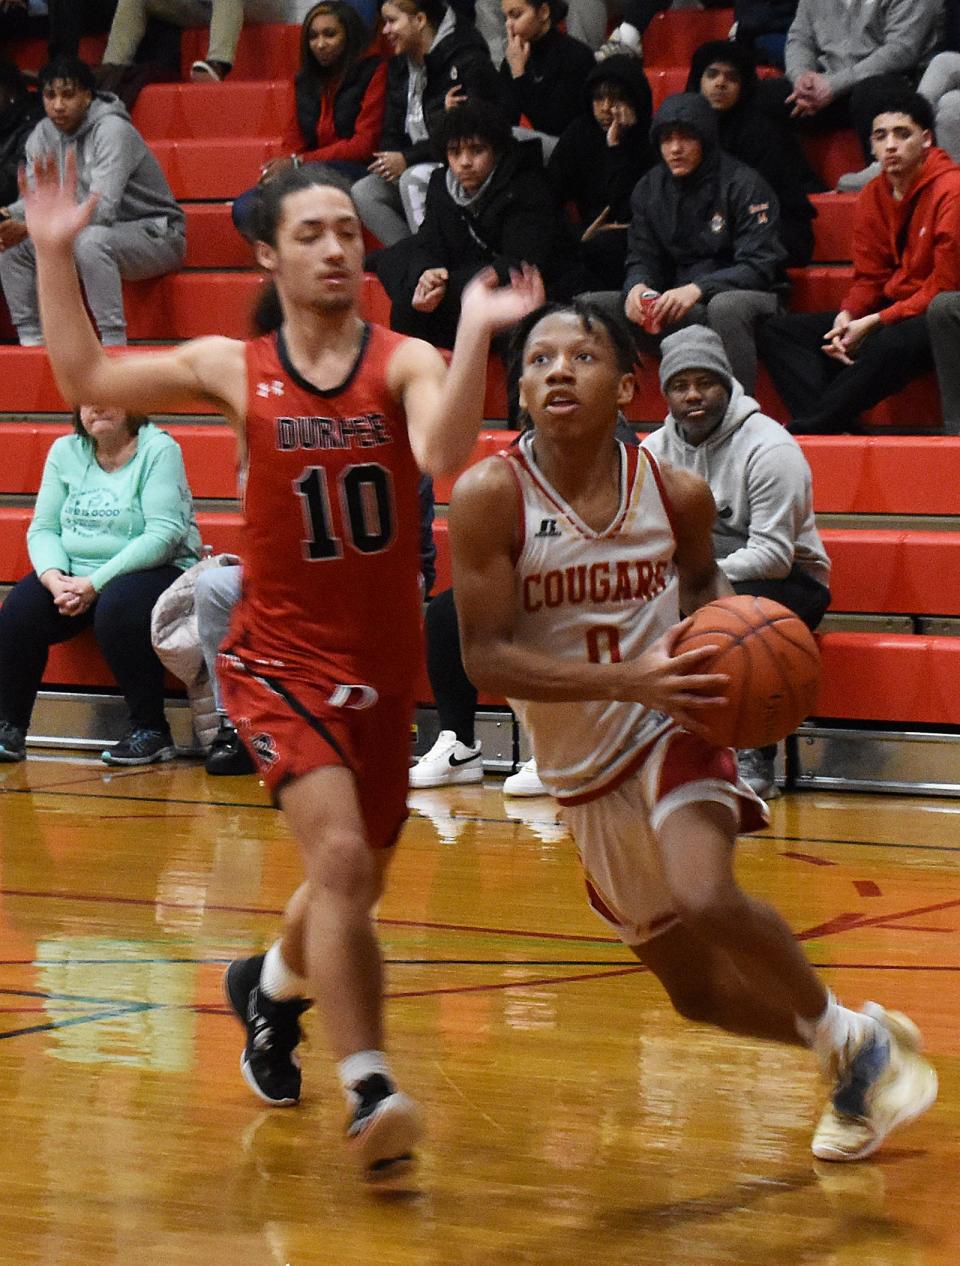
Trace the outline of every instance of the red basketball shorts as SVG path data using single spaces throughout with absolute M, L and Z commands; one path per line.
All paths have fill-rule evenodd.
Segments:
M 376 849 L 393 846 L 406 819 L 411 743 L 412 700 L 408 697 L 380 696 L 371 686 L 291 677 L 245 660 L 233 653 L 221 653 L 216 664 L 226 711 L 257 765 L 261 778 L 275 800 L 283 785 L 316 769 L 340 765 L 353 772 L 369 844 Z

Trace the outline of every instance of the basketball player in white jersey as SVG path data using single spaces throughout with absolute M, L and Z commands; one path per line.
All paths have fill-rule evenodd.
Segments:
M 703 671 L 708 649 L 674 655 L 681 615 L 732 591 L 714 559 L 711 534 L 715 508 L 707 483 L 689 472 L 657 464 L 644 450 L 628 449 L 613 436 L 617 413 L 633 396 L 634 341 L 616 319 L 587 304 L 549 305 L 520 323 L 520 403 L 532 424 L 516 449 L 472 467 L 458 480 L 449 511 L 455 588 L 466 672 L 481 690 L 507 696 L 530 735 L 541 778 L 556 796 L 580 853 L 591 905 L 660 980 L 680 1015 L 739 1034 L 812 1047 L 835 1086 L 813 1138 L 814 1155 L 841 1162 L 870 1155 L 894 1127 L 917 1118 L 936 1098 L 937 1076 L 919 1054 L 920 1034 L 908 1019 L 870 1003 L 859 1013 L 840 1006 L 814 973 L 780 914 L 738 887 L 732 867 L 736 834 L 765 823 L 766 808 L 738 777 L 734 752 L 709 745 L 699 724 L 727 680 Z

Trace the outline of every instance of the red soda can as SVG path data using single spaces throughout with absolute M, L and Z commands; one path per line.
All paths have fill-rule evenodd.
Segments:
M 660 333 L 661 327 L 659 320 L 654 316 L 654 305 L 659 296 L 659 292 L 649 290 L 642 292 L 640 297 L 641 315 L 641 325 L 646 332 L 654 335 Z

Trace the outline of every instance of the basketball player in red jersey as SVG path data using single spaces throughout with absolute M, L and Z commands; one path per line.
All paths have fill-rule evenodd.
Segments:
M 841 1007 L 813 972 L 778 912 L 741 891 L 732 872 L 736 835 L 766 822 L 766 807 L 738 777 L 733 750 L 711 747 L 698 722 L 722 689 L 726 678 L 703 672 L 709 648 L 674 655 L 681 615 L 733 590 L 715 562 L 711 535 L 715 508 L 707 483 L 688 471 L 657 464 L 645 450 L 626 447 L 614 438 L 617 411 L 633 396 L 634 341 L 616 318 L 588 305 L 549 305 L 522 321 L 516 336 L 521 404 L 533 424 L 515 449 L 470 468 L 456 484 L 450 510 L 454 584 L 465 666 L 478 689 L 508 696 L 529 734 L 542 780 L 556 795 L 581 856 L 591 905 L 662 982 L 678 1013 L 738 1034 L 813 1047 L 836 1084 L 815 1134 L 812 1151 L 822 1160 L 853 1160 L 870 1154 L 894 1127 L 918 1117 L 936 1098 L 937 1076 L 919 1054 L 919 1033 L 908 1019 L 870 1003 L 860 1014 Z
M 526 272 L 501 289 L 492 275 L 480 275 L 464 294 L 460 327 L 449 371 L 435 348 L 364 323 L 357 312 L 364 250 L 359 219 L 345 184 L 295 170 L 266 187 L 259 214 L 256 254 L 276 286 L 284 320 L 277 334 L 246 342 L 211 336 L 163 351 L 109 359 L 102 351 L 83 308 L 73 258 L 73 241 L 90 216 L 95 200 L 75 204 L 75 173 L 68 168 L 63 185 L 53 163 L 39 161 L 33 190 L 24 189 L 29 229 L 37 251 L 40 305 L 51 361 L 64 396 L 149 413 L 203 398 L 232 422 L 247 457 L 243 593 L 219 664 L 226 705 L 300 845 L 307 879 L 288 904 L 283 935 L 267 954 L 232 964 L 225 978 L 228 998 L 248 1032 L 241 1068 L 251 1087 L 270 1103 L 293 1103 L 300 1097 L 299 1016 L 313 997 L 321 1009 L 350 1110 L 348 1137 L 368 1178 L 390 1177 L 406 1168 L 421 1128 L 419 1108 L 396 1088 L 383 1048 L 381 956 L 370 912 L 382 889 L 390 852 L 406 816 L 411 688 L 422 644 L 418 579 L 418 468 L 438 475 L 466 462 L 480 427 L 489 339 L 543 301 L 539 277 Z

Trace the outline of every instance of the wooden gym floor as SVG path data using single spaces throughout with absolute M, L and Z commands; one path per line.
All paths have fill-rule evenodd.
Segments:
M 833 986 L 851 1004 L 873 997 L 910 1012 L 922 1026 L 941 1078 L 941 1099 L 929 1116 L 900 1134 L 870 1163 L 836 1168 L 813 1162 L 807 1146 L 823 1094 L 806 1053 L 716 1035 L 673 1018 L 658 989 L 586 908 L 573 851 L 547 800 L 505 803 L 496 785 L 418 793 L 379 918 L 388 960 L 390 1049 L 403 1084 L 428 1107 L 429 1135 L 418 1176 L 403 1192 L 376 1196 L 355 1177 L 340 1138 L 343 1108 L 315 1017 L 309 1014 L 301 1108 L 265 1111 L 239 1076 L 240 1029 L 223 1004 L 219 981 L 227 959 L 272 940 L 278 912 L 300 873 L 282 824 L 253 779 L 210 779 L 194 764 L 114 772 L 91 760 L 33 757 L 24 765 L 0 767 L 0 1011 L 0 1120 L 4 1121 L 0 1263 L 60 1266 L 573 1266 L 592 1261 L 607 1266 L 955 1266 L 960 1259 L 960 883 L 960 806 L 956 802 L 804 794 L 775 803 L 771 831 L 740 844 L 744 883 L 780 906 Z

